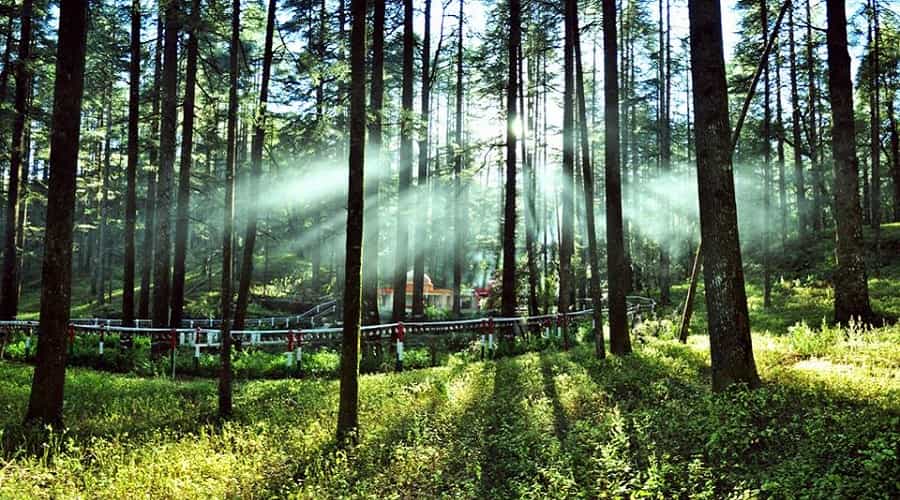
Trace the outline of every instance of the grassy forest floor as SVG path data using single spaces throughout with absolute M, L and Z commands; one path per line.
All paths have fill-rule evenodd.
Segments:
M 486 362 L 451 361 L 447 366 L 390 374 L 366 375 L 361 380 L 361 444 L 348 454 L 334 449 L 333 437 L 337 411 L 338 381 L 321 379 L 244 381 L 235 387 L 236 418 L 224 424 L 215 421 L 216 385 L 210 380 L 173 381 L 70 369 L 64 410 L 68 429 L 42 445 L 36 431 L 21 428 L 33 370 L 28 365 L 0 362 L 0 497 L 304 497 L 463 497 L 467 498 L 550 497 L 719 497 L 899 498 L 900 490 L 900 326 L 835 328 L 821 322 L 830 315 L 832 292 L 828 286 L 827 238 L 822 243 L 782 254 L 781 259 L 811 259 L 806 263 L 779 262 L 796 273 L 776 281 L 772 308 L 765 311 L 753 266 L 748 273 L 755 356 L 764 384 L 760 390 L 711 393 L 702 294 L 688 346 L 675 342 L 669 320 L 646 323 L 635 331 L 635 354 L 624 358 L 594 359 L 589 343 L 565 352 L 551 350 Z M 874 307 L 881 313 L 900 316 L 900 251 L 886 250 L 900 243 L 900 224 L 885 228 L 884 266 L 870 280 Z

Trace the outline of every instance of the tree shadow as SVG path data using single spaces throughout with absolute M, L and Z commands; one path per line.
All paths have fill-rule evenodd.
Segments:
M 554 420 L 554 430 L 557 440 L 563 443 L 568 432 L 569 426 L 568 418 L 560 400 L 554 376 L 553 363 L 550 356 L 547 352 L 540 353 L 541 367 L 544 394 L 550 401 L 553 408 Z
M 897 489 L 898 461 L 885 458 L 875 468 L 871 464 L 878 450 L 900 445 L 896 427 L 900 411 L 862 399 L 823 380 L 816 382 L 784 372 L 775 372 L 776 380 L 765 376 L 763 388 L 753 391 L 738 387 L 714 395 L 708 381 L 708 361 L 703 354 L 673 342 L 657 341 L 627 357 L 596 361 L 586 352 L 574 352 L 570 359 L 586 371 L 598 392 L 608 395 L 620 412 L 630 442 L 627 460 L 635 476 L 660 475 L 653 480 L 664 489 L 677 487 L 688 496 L 703 494 L 707 487 L 718 497 L 739 489 L 771 487 L 773 496 L 799 491 L 813 491 L 812 497 L 839 490 L 839 497 L 865 496 L 866 492 Z

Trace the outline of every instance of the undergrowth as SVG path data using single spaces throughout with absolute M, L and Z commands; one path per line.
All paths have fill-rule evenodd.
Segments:
M 337 381 L 320 379 L 243 381 L 236 386 L 236 418 L 220 425 L 214 418 L 216 391 L 213 381 L 172 381 L 71 369 L 66 390 L 66 430 L 53 434 L 47 446 L 34 446 L 35 437 L 19 425 L 30 387 L 31 369 L 21 364 L 0 363 L 3 457 L 0 467 L 0 497 L 271 497 L 323 498 L 330 497 L 592 498 L 633 496 L 719 498 L 723 497 L 896 498 L 900 493 L 900 384 L 899 327 L 816 331 L 800 324 L 784 336 L 756 334 L 754 347 L 764 384 L 760 390 L 710 393 L 708 379 L 708 345 L 697 335 L 686 345 L 654 336 L 651 328 L 640 336 L 633 356 L 595 360 L 589 343 L 565 353 L 554 348 L 485 362 L 450 359 L 445 367 L 361 377 L 361 444 L 348 452 L 337 450 L 333 442 L 337 405 Z

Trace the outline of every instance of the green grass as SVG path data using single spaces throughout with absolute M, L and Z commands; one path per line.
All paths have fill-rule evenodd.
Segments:
M 69 372 L 65 416 L 68 429 L 40 448 L 33 433 L 19 427 L 30 386 L 30 367 L 0 362 L 0 414 L 4 451 L 0 469 L 0 497 L 270 497 L 460 497 L 464 498 L 674 496 L 719 497 L 740 495 L 895 498 L 900 492 L 900 377 L 900 328 L 832 330 L 819 342 L 809 329 L 798 327 L 783 336 L 755 334 L 755 352 L 765 385 L 760 391 L 709 392 L 707 344 L 695 335 L 687 347 L 670 340 L 642 337 L 633 356 L 597 361 L 586 343 L 567 353 L 551 350 L 488 362 L 452 363 L 448 366 L 402 373 L 363 376 L 361 386 L 362 443 L 348 454 L 336 451 L 332 439 L 336 419 L 337 381 L 321 380 L 249 381 L 237 385 L 235 419 L 220 426 L 214 419 L 216 391 L 213 381 L 166 381 L 74 369 Z
M 64 431 L 49 435 L 20 426 L 31 385 L 31 366 L 0 360 L 0 498 L 271 498 L 523 498 L 751 498 L 900 498 L 900 326 L 838 328 L 828 324 L 833 303 L 823 254 L 831 245 L 825 237 L 808 250 L 813 267 L 800 269 L 777 280 L 771 309 L 763 309 L 758 275 L 749 270 L 748 290 L 755 356 L 764 387 L 750 392 L 738 388 L 716 395 L 711 392 L 702 287 L 688 345 L 672 341 L 673 323 L 669 318 L 645 323 L 634 332 L 634 355 L 594 360 L 590 344 L 581 344 L 565 354 L 551 344 L 545 350 L 484 362 L 461 356 L 448 357 L 440 367 L 362 376 L 360 391 L 361 443 L 349 452 L 339 451 L 333 442 L 339 383 L 334 379 L 238 380 L 235 391 L 235 417 L 226 423 L 216 421 L 216 384 L 210 379 L 178 380 L 107 373 L 77 367 L 68 371 Z M 900 263 L 895 258 L 869 277 L 873 305 L 879 312 L 900 317 Z M 885 248 L 900 242 L 900 224 L 884 228 Z M 248 373 L 271 359 L 246 359 Z M 682 298 L 687 285 L 675 287 L 674 301 Z M 333 374 L 333 358 L 322 369 Z

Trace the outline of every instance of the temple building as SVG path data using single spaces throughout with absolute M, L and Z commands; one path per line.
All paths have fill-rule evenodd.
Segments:
M 423 290 L 424 294 L 426 308 L 430 306 L 436 308 L 448 311 L 452 310 L 453 302 L 453 289 L 448 289 L 435 287 L 432 280 L 428 274 L 425 274 Z M 384 287 L 379 289 L 378 293 L 379 297 L 379 310 L 390 312 L 393 308 L 393 287 Z M 461 307 L 463 311 L 476 309 L 478 303 L 471 290 L 462 290 Z M 407 272 L 406 293 L 406 297 L 405 302 L 407 311 L 411 311 L 412 307 L 413 285 L 413 271 Z

